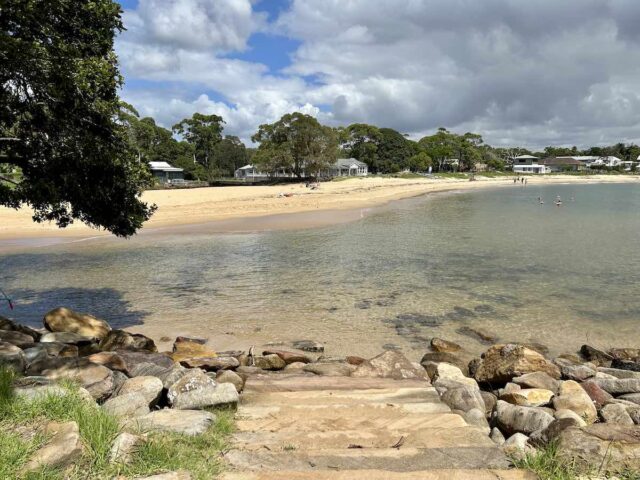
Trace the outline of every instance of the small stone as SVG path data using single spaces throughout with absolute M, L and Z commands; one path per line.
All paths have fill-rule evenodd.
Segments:
M 515 458 L 524 458 L 525 455 L 534 451 L 528 444 L 529 438 L 525 435 L 521 433 L 515 433 L 506 440 L 502 446 L 503 451 L 509 456 Z
M 323 347 L 325 346 L 320 343 L 309 340 L 302 340 L 298 341 L 294 341 L 291 346 L 296 349 L 308 352 L 324 352 L 325 348 Z
M 606 405 L 600 410 L 600 415 L 602 419 L 605 423 L 625 425 L 635 425 L 631 417 L 627 412 L 627 410 L 624 405 L 615 403 L 610 404 Z
M 559 363 L 561 369 L 562 377 L 566 379 L 581 382 L 593 377 L 596 375 L 596 366 L 592 364 L 575 365 L 564 363 Z M 560 359 L 556 359 L 556 363 L 560 362 Z
M 144 396 L 138 393 L 126 393 L 109 399 L 103 404 L 101 408 L 108 413 L 116 417 L 137 417 L 145 415 L 150 412 L 149 405 Z
M 265 371 L 258 367 L 254 366 L 241 366 L 236 369 L 236 373 L 247 374 L 258 374 L 265 373 Z
M 530 437 L 530 442 L 536 445 L 544 446 L 552 442 L 558 438 L 562 432 L 568 428 L 575 427 L 579 427 L 585 423 L 578 418 L 568 416 L 560 419 L 556 419 L 545 428 L 532 433 Z
M 31 328 L 17 323 L 7 318 L 0 315 L 0 330 L 5 331 L 13 331 L 28 335 L 31 337 L 33 342 L 38 342 L 41 335 L 41 333 Z
M 482 391 L 480 392 L 485 404 L 485 413 L 487 418 L 490 418 L 493 411 L 497 403 L 497 396 L 490 392 Z
M 271 355 L 259 356 L 254 357 L 254 366 L 258 367 L 264 370 L 281 370 L 285 368 L 286 364 L 284 360 L 279 356 L 275 354 L 269 354 Z
M 151 376 L 139 376 L 141 377 L 129 378 L 124 382 L 119 391 L 119 395 L 124 395 L 132 393 L 140 394 L 145 400 L 147 405 L 151 407 L 157 404 L 162 393 L 163 387 L 163 383 L 159 378 Z
M 491 431 L 490 436 L 491 440 L 499 446 L 500 446 L 505 443 L 505 438 L 498 428 L 494 427 L 493 427 Z
M 356 356 L 347 356 L 346 359 L 347 363 L 356 366 L 360 365 L 366 361 L 364 358 Z
M 39 364 L 31 364 L 26 372 L 30 375 L 39 374 L 53 380 L 66 379 L 72 380 L 77 382 L 91 393 L 92 397 L 98 401 L 104 400 L 112 394 L 114 387 L 113 372 L 107 368 L 101 365 L 94 364 L 83 358 L 51 358 Z
M 453 342 L 438 338 L 433 338 L 430 344 L 432 349 L 436 352 L 445 352 L 449 353 L 454 352 L 461 350 L 461 346 Z
M 50 437 L 46 444 L 35 452 L 24 467 L 22 472 L 29 472 L 43 468 L 49 468 L 64 467 L 73 463 L 82 456 L 82 444 L 77 423 L 72 421 L 63 423 L 53 422 L 49 422 L 44 429 L 44 434 Z
M 244 385 L 244 381 L 242 377 L 236 373 L 232 371 L 228 370 L 221 370 L 216 375 L 216 381 L 218 384 L 229 383 L 233 385 L 238 393 L 242 392 Z
M 133 458 L 132 457 L 136 450 L 144 441 L 144 437 L 126 432 L 122 432 L 116 436 L 110 450 L 109 457 L 109 462 L 112 463 L 128 464 L 132 462 Z
M 619 397 L 619 399 L 621 399 L 632 402 L 636 404 L 640 405 L 640 393 L 634 393 L 632 394 L 626 394 Z
M 597 418 L 597 411 L 593 402 L 584 389 L 575 381 L 570 380 L 562 382 L 560 387 L 558 396 L 554 397 L 553 401 L 553 405 L 556 410 L 567 409 L 574 411 L 579 416 L 585 420 L 589 424 L 594 422 Z
M 187 342 L 196 343 L 201 345 L 205 345 L 207 343 L 207 339 L 206 338 L 198 337 L 182 336 L 178 336 L 175 340 L 174 345 L 174 350 L 172 351 L 176 351 L 175 343 Z
M 51 332 L 65 332 L 77 334 L 81 336 L 102 339 L 112 330 L 107 322 L 88 314 L 80 313 L 68 308 L 61 307 L 50 311 L 44 316 L 43 321 L 45 328 Z M 63 342 L 67 344 L 73 342 Z
M 640 372 L 640 361 L 636 360 L 637 361 L 630 361 L 626 360 L 614 359 L 611 364 L 612 369 L 613 368 L 631 371 Z
M 538 407 L 548 405 L 551 401 L 554 395 L 552 391 L 543 389 L 531 388 L 529 389 L 522 389 L 518 391 L 507 393 L 500 396 L 500 399 L 516 405 Z
M 490 432 L 490 428 L 485 415 L 484 411 L 476 408 L 473 408 L 464 413 L 463 417 L 468 424 L 477 427 L 482 428 L 488 435 Z
M 203 434 L 212 425 L 216 418 L 214 414 L 210 412 L 197 410 L 182 410 L 164 409 L 155 411 L 141 417 L 130 419 L 125 422 L 125 427 L 138 429 L 144 432 L 170 432 L 193 436 Z

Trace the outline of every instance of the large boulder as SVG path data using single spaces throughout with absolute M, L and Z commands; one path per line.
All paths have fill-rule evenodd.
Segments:
M 463 412 L 467 412 L 473 409 L 477 409 L 482 412 L 484 417 L 485 408 L 485 404 L 482 396 L 478 388 L 471 388 L 463 386 L 446 389 L 441 396 L 441 401 L 447 405 L 453 410 L 458 410 Z
M 0 330 L 0 342 L 10 343 L 21 348 L 26 348 L 30 347 L 34 345 L 34 340 L 32 336 L 22 333 L 18 331 L 14 331 Z
M 237 404 L 239 400 L 238 394 L 234 386 L 228 383 L 218 384 L 212 379 L 199 369 L 192 369 L 176 382 L 170 386 L 167 392 L 167 398 L 169 403 L 173 408 L 186 410 L 191 409 L 199 409 L 212 406 L 230 404 Z
M 397 380 L 410 379 L 426 380 L 428 377 L 424 368 L 418 368 L 399 352 L 388 350 L 383 353 L 361 364 L 351 374 L 352 377 L 373 377 L 392 378 Z
M 526 407 L 513 405 L 503 401 L 499 400 L 496 405 L 495 420 L 498 427 L 503 432 L 509 435 L 518 432 L 528 434 L 545 428 L 554 421 L 554 417 L 542 409 L 534 407 Z
M 134 334 L 121 330 L 111 330 L 108 334 L 103 337 L 99 346 L 101 350 L 106 351 L 128 350 L 155 353 L 157 352 L 157 348 L 153 340 L 141 334 Z
M 165 368 L 171 368 L 174 364 L 173 360 L 167 355 L 163 353 L 155 353 L 142 350 L 138 351 L 124 349 L 115 351 L 124 360 L 130 373 L 136 369 L 136 367 L 142 364 L 151 364 Z
M 262 356 L 257 356 L 253 357 L 253 366 L 260 368 L 264 370 L 283 370 L 286 366 L 286 362 L 279 356 L 275 354 L 269 354 Z
M 584 428 L 573 427 L 565 430 L 558 436 L 558 454 L 570 461 L 575 461 L 580 464 L 588 466 L 602 472 L 622 470 L 638 471 L 640 467 L 640 426 L 629 426 L 610 424 L 594 424 Z
M 0 342 L 0 366 L 4 366 L 12 369 L 18 372 L 22 372 L 26 369 L 27 361 L 25 355 L 22 350 L 18 347 L 9 343 Z
M 40 340 L 41 333 L 31 328 L 17 323 L 7 318 L 0 315 L 0 330 L 5 331 L 13 331 L 17 332 L 31 336 L 33 341 L 36 342 Z
M 598 372 L 603 373 L 612 377 L 621 379 L 630 378 L 640 378 L 640 372 L 636 371 L 616 368 L 598 367 Z
M 461 355 L 460 356 L 460 352 L 455 353 L 443 352 L 426 352 L 423 356 L 420 362 L 424 367 L 428 363 L 439 363 L 443 362 L 448 363 L 454 365 L 460 369 L 465 375 L 468 374 L 468 368 L 469 360 Z
M 133 393 L 141 395 L 145 399 L 147 406 L 155 406 L 158 402 L 161 396 L 163 389 L 163 383 L 159 378 L 151 376 L 141 376 L 127 379 L 120 388 L 118 394 L 119 396 Z
M 582 388 L 589 396 L 593 402 L 597 409 L 601 408 L 612 400 L 613 396 L 608 393 L 601 388 L 598 384 L 593 381 L 589 380 L 580 384 Z
M 43 321 L 45 328 L 51 332 L 63 332 L 76 333 L 83 336 L 104 339 L 111 330 L 111 328 L 108 323 L 91 315 L 77 312 L 71 309 L 61 307 L 50 311 L 44 316 Z
M 40 339 L 40 343 L 55 343 L 75 345 L 81 347 L 93 345 L 98 345 L 98 338 L 83 335 L 73 332 L 51 332 L 42 335 Z
M 552 391 L 555 395 L 557 393 L 561 382 L 544 372 L 532 372 L 516 377 L 511 380 L 512 383 L 519 385 L 523 388 L 537 388 Z
M 98 352 L 87 357 L 87 359 L 93 363 L 99 364 L 111 369 L 112 370 L 118 371 L 126 373 L 128 371 L 127 364 L 121 356 L 115 352 Z
M 556 410 L 566 409 L 574 411 L 577 415 L 584 419 L 587 423 L 593 423 L 597 418 L 597 411 L 593 402 L 585 390 L 575 381 L 570 380 L 562 382 L 560 387 L 558 396 L 554 397 L 553 401 L 553 405 Z
M 620 369 L 637 372 L 640 372 L 640 359 L 637 359 L 634 361 L 618 359 L 614 359 L 611 364 L 612 368 Z
M 559 365 L 561 370 L 562 376 L 565 379 L 581 382 L 593 377 L 596 375 L 596 364 L 591 363 L 575 365 L 565 360 L 559 358 L 554 362 Z
M 49 422 L 44 429 L 44 434 L 49 437 L 47 443 L 42 447 L 33 453 L 26 465 L 22 469 L 24 473 L 44 468 L 49 469 L 60 467 L 64 467 L 73 463 L 81 457 L 83 448 L 78 426 L 76 422 L 71 421 L 62 423 L 54 422 Z
M 633 393 L 640 393 L 640 379 L 595 379 L 592 381 L 605 391 L 614 396 Z
M 560 371 L 558 367 L 546 359 L 539 353 L 522 345 L 514 344 L 496 344 L 487 350 L 479 361 L 470 366 L 470 372 L 478 382 L 499 384 L 508 382 L 515 377 L 534 372 L 543 372 L 555 379 L 560 379 Z
M 586 344 L 580 348 L 580 354 L 587 360 L 594 363 L 597 366 L 610 366 L 613 357 L 609 354 L 601 350 Z
M 629 414 L 625 405 L 618 403 L 611 403 L 604 406 L 600 411 L 600 415 L 602 419 L 605 423 L 613 424 L 626 425 L 634 425 L 634 422 Z
M 127 420 L 124 424 L 125 428 L 130 428 L 144 432 L 166 432 L 177 433 L 185 435 L 194 436 L 205 433 L 215 420 L 216 416 L 211 412 L 196 410 L 180 410 L 164 409 L 155 411 L 143 416 Z
M 150 412 L 149 403 L 141 393 L 126 393 L 110 398 L 102 405 L 102 409 L 108 413 L 116 417 L 136 417 L 145 415 Z
M 83 387 L 98 401 L 108 398 L 114 390 L 114 381 L 113 372 L 104 366 L 95 364 L 83 358 L 50 358 L 50 359 L 30 365 L 27 371 L 28 375 L 41 375 L 53 380 L 66 379 L 72 380 L 78 383 Z
M 239 394 L 243 390 L 245 381 L 242 377 L 233 371 L 229 370 L 222 370 L 217 372 L 215 380 L 219 384 L 228 383 L 233 384 Z

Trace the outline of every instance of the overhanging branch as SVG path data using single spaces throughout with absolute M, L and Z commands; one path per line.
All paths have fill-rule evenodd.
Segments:
M 4 181 L 12 184 L 18 186 L 19 184 L 20 183 L 16 182 L 15 181 L 3 176 L 0 176 L 0 181 Z

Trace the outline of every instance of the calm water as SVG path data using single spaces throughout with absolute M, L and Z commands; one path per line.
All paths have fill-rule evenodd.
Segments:
M 471 351 L 480 352 L 485 346 L 456 332 L 465 324 L 493 332 L 503 341 L 536 341 L 547 345 L 555 352 L 573 349 L 586 341 L 601 346 L 640 346 L 640 245 L 640 187 L 633 185 L 557 185 L 518 187 L 434 196 L 397 202 L 352 223 L 316 229 L 249 234 L 215 235 L 210 234 L 147 236 L 131 241 L 111 241 L 42 248 L 0 257 L 0 283 L 18 303 L 12 315 L 19 320 L 36 324 L 47 309 L 62 305 L 103 316 L 114 325 L 159 336 L 181 334 L 204 334 L 216 348 L 307 338 L 325 342 L 329 354 L 350 353 L 372 355 L 384 348 L 400 348 L 415 359 L 426 350 L 426 341 L 436 335 L 464 343 Z M 555 207 L 552 200 L 559 194 L 565 200 L 562 208 Z M 542 196 L 546 204 L 540 205 L 536 197 Z

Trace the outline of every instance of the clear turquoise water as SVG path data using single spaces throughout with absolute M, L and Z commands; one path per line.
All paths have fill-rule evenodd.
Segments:
M 100 315 L 115 325 L 154 335 L 196 334 L 207 336 L 217 348 L 308 338 L 324 342 L 329 353 L 375 354 L 383 348 L 399 348 L 413 357 L 419 357 L 431 336 L 442 336 L 462 343 L 475 353 L 486 347 L 456 331 L 465 324 L 494 332 L 503 341 L 539 341 L 555 352 L 573 350 L 586 341 L 601 346 L 640 346 L 640 188 L 635 185 L 603 185 L 560 185 L 517 187 L 424 197 L 394 203 L 356 222 L 315 229 L 248 234 L 214 235 L 202 233 L 140 237 L 136 240 L 78 244 L 41 248 L 0 257 L 0 283 L 16 300 L 15 319 L 36 324 L 47 309 L 63 305 Z M 552 202 L 560 194 L 565 202 L 558 208 Z M 542 196 L 546 204 L 540 205 L 536 197 Z

